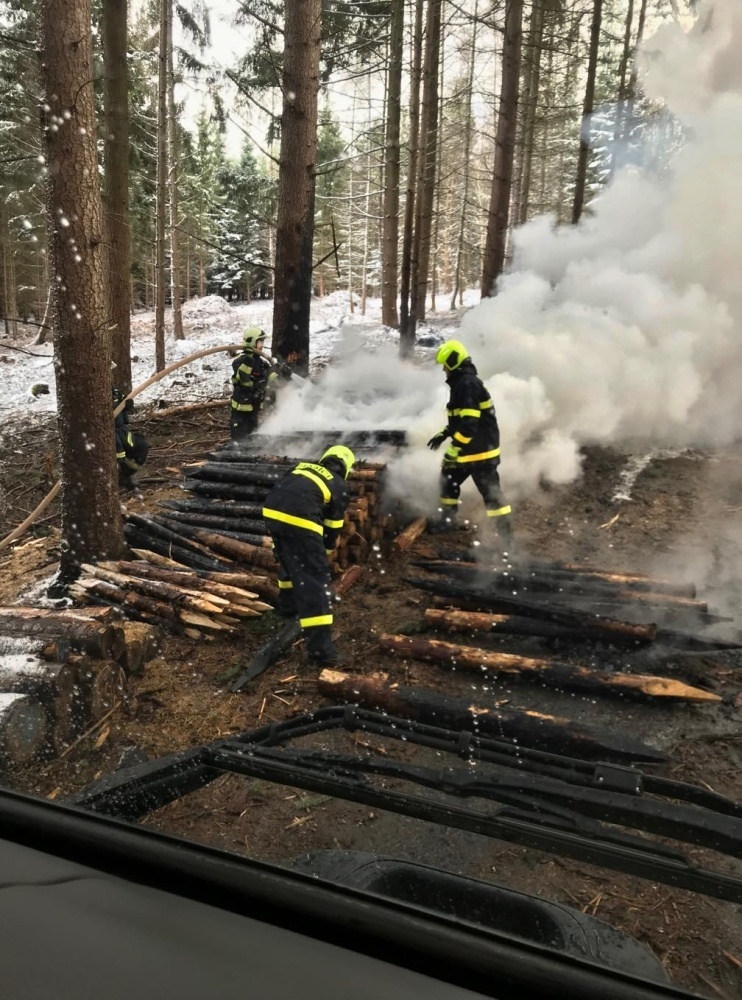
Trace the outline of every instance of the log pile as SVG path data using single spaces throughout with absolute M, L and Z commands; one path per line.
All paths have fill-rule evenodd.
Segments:
M 162 648 L 163 632 L 153 626 L 125 622 L 113 608 L 53 610 L 23 607 L 0 607 L 0 773 L 9 774 L 39 759 L 45 759 L 60 754 L 93 725 L 98 724 L 125 699 L 129 675 L 143 672 L 146 663 L 158 656 Z
M 138 561 L 114 561 L 82 566 L 83 574 L 71 588 L 72 596 L 84 603 L 95 602 L 110 606 L 138 622 L 154 624 L 189 638 L 199 638 L 232 632 L 246 619 L 257 617 L 272 606 L 261 600 L 258 591 L 245 589 L 255 577 L 234 575 L 230 578 L 239 580 L 239 584 L 214 578 L 206 579 L 192 572 L 154 566 L 142 559 Z
M 191 549 L 197 558 L 231 559 L 238 563 L 244 561 L 271 570 L 266 557 L 242 549 L 243 544 L 262 550 L 270 545 L 262 515 L 262 503 L 271 487 L 302 459 L 273 454 L 256 454 L 251 450 L 228 447 L 203 461 L 186 467 L 184 488 L 194 495 L 192 499 L 164 501 L 165 515 L 150 519 L 146 526 L 141 523 L 142 519 L 130 519 L 131 526 L 127 531 L 127 538 L 139 548 L 149 547 L 142 535 L 142 531 L 165 543 L 178 546 L 181 551 L 172 557 L 185 562 L 183 550 L 190 548 L 185 542 L 197 543 L 201 549 Z M 331 559 L 334 573 L 338 573 L 352 565 L 364 563 L 375 547 L 386 547 L 396 530 L 396 518 L 384 513 L 382 500 L 384 463 L 360 461 L 349 475 L 347 485 L 351 500 L 346 511 L 344 526 Z M 165 552 L 161 543 L 154 551 Z M 282 444 L 279 438 L 273 447 Z

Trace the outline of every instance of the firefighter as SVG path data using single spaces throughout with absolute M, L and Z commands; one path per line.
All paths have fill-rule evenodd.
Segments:
M 281 478 L 266 496 L 262 513 L 272 538 L 279 567 L 278 581 L 279 595 L 277 610 L 284 618 L 298 616 L 303 633 L 309 663 L 318 666 L 340 665 L 342 659 L 332 640 L 332 601 L 330 589 L 331 573 L 328 557 L 333 551 L 343 525 L 348 496 L 345 482 L 355 462 L 355 456 L 349 448 L 338 445 L 326 450 L 318 463 L 302 462 Z
M 266 396 L 269 390 L 273 390 L 278 377 L 267 358 L 263 357 L 263 350 L 266 338 L 265 332 L 258 327 L 250 327 L 243 333 L 243 350 L 233 362 L 232 391 L 230 418 L 230 435 L 233 440 L 240 440 L 250 435 L 257 429 L 259 414 L 264 405 Z
M 115 428 L 116 453 L 119 475 L 119 486 L 128 492 L 134 489 L 132 475 L 141 469 L 145 462 L 149 451 L 149 445 L 143 435 L 135 431 L 131 431 L 128 424 L 129 414 L 133 409 L 133 400 L 127 398 L 125 408 L 114 418 Z M 114 409 L 124 400 L 125 395 L 115 386 L 112 392 Z
M 462 342 L 451 340 L 442 344 L 436 355 L 436 363 L 443 366 L 450 391 L 447 411 L 448 425 L 428 441 L 428 447 L 435 451 L 450 437 L 451 441 L 444 455 L 440 480 L 440 518 L 429 527 L 432 532 L 457 531 L 457 517 L 461 486 L 470 475 L 485 502 L 487 517 L 493 519 L 505 551 L 512 551 L 511 507 L 504 501 L 500 488 L 498 469 L 500 458 L 499 430 L 492 398 Z

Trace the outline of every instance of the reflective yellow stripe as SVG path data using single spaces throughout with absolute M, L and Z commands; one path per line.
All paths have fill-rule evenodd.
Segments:
M 500 455 L 500 449 L 498 448 L 488 452 L 470 455 L 460 455 L 457 460 L 460 463 L 466 462 L 483 461 Z
M 116 453 L 116 458 L 119 459 L 124 459 L 126 455 L 126 451 L 121 451 Z
M 484 401 L 479 404 L 481 410 L 493 407 L 493 400 L 490 398 Z
M 253 404 L 240 404 L 232 400 L 231 403 L 232 408 L 239 411 L 253 411 L 254 407 Z
M 252 368 L 242 363 L 238 369 L 238 373 L 240 372 L 244 372 L 251 376 L 252 372 Z
M 454 506 L 459 504 L 459 499 L 444 498 L 440 498 L 441 505 L 446 506 Z
M 458 431 L 454 433 L 453 438 L 463 444 L 467 444 L 471 442 L 472 437 L 466 437 Z
M 263 508 L 262 513 L 264 518 L 278 521 L 312 531 L 322 535 L 324 530 L 321 525 L 307 519 L 301 518 L 279 511 Z
M 326 527 L 334 529 L 342 529 L 344 522 L 343 520 L 331 520 L 325 519 L 323 523 Z
M 314 473 L 306 469 L 294 469 L 292 474 L 302 475 L 314 482 L 320 489 L 325 503 L 329 503 L 331 496 L 330 490 L 320 477 Z
M 468 409 L 459 409 L 461 410 L 455 411 L 457 416 L 464 417 L 472 417 L 479 418 L 481 414 L 480 410 Z
M 487 517 L 496 517 L 501 516 L 508 515 L 512 513 L 512 509 L 510 505 L 508 505 L 495 510 L 487 510 Z
M 323 615 L 300 619 L 299 623 L 302 628 L 307 628 L 317 626 L 333 625 L 333 614 L 326 614 L 328 615 Z
M 293 583 L 289 580 L 278 580 L 278 589 L 289 589 L 293 588 Z

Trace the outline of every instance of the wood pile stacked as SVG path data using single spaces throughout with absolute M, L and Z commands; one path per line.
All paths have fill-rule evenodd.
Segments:
M 271 486 L 302 459 L 275 455 L 259 455 L 243 450 L 229 448 L 209 456 L 209 460 L 186 467 L 184 488 L 194 494 L 194 499 L 162 502 L 168 514 L 155 520 L 174 534 L 211 548 L 216 555 L 239 558 L 240 550 L 225 543 L 226 539 L 261 548 L 270 545 L 262 515 L 262 504 Z M 382 513 L 384 463 L 361 461 L 356 465 L 347 482 L 350 499 L 343 528 L 331 562 L 336 573 L 351 565 L 364 563 L 375 546 L 386 546 L 397 528 L 393 515 Z
M 232 632 L 246 619 L 256 617 L 272 607 L 260 599 L 257 591 L 245 589 L 255 578 L 244 575 L 232 575 L 227 583 L 224 579 L 204 578 L 194 573 L 168 567 L 156 566 L 143 561 L 114 561 L 82 566 L 83 574 L 71 588 L 72 596 L 84 603 L 95 602 L 113 607 L 123 614 L 143 622 L 157 625 L 190 638 L 198 638 Z
M 48 758 L 62 753 L 92 725 L 97 725 L 125 699 L 129 675 L 143 672 L 146 663 L 159 655 L 163 641 L 163 632 L 154 626 L 123 621 L 115 610 L 107 608 L 57 610 L 23 607 L 0 607 L 0 716 L 0 773 L 9 773 L 38 759 Z

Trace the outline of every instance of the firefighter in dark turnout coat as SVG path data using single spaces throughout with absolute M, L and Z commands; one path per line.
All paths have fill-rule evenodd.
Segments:
M 263 407 L 268 389 L 277 378 L 269 361 L 261 355 L 266 337 L 265 332 L 256 326 L 246 330 L 243 336 L 243 351 L 233 362 L 232 391 L 230 415 L 230 435 L 233 440 L 239 440 L 252 434 L 257 428 L 260 411 Z
M 439 520 L 430 527 L 434 532 L 457 530 L 457 515 L 461 486 L 470 475 L 485 502 L 487 517 L 494 519 L 502 542 L 509 549 L 512 541 L 511 508 L 504 500 L 501 493 L 498 469 L 500 458 L 499 430 L 492 398 L 463 344 L 452 340 L 444 343 L 437 352 L 436 362 L 444 367 L 450 391 L 447 411 L 448 425 L 427 443 L 430 448 L 436 451 L 450 436 L 451 442 L 444 455 L 441 473 L 440 501 L 441 507 Z
M 340 656 L 332 640 L 333 619 L 330 586 L 331 574 L 328 556 L 333 551 L 343 525 L 345 510 L 349 499 L 345 482 L 355 462 L 353 452 L 345 446 L 333 446 L 324 453 L 319 463 L 300 462 L 292 471 L 281 478 L 266 496 L 262 513 L 273 541 L 279 565 L 278 583 L 279 593 L 278 612 L 285 617 L 297 616 L 303 631 L 309 662 L 320 666 L 330 666 L 340 662 Z
M 143 435 L 129 428 L 129 413 L 133 408 L 133 400 L 127 400 L 125 408 L 114 418 L 117 463 L 119 472 L 119 485 L 126 490 L 134 489 L 132 478 L 135 472 L 139 471 L 145 463 L 149 450 L 149 445 Z M 125 395 L 115 386 L 112 392 L 114 409 L 124 400 Z

